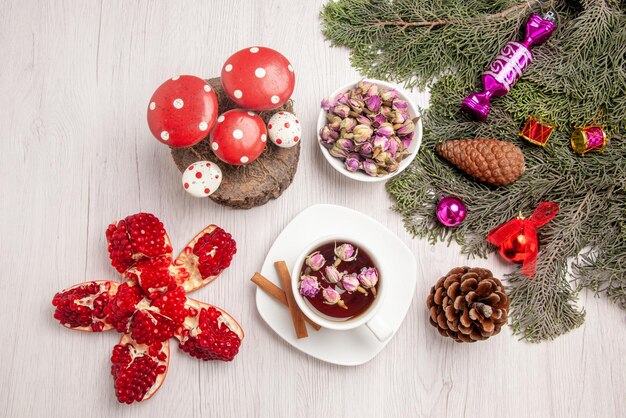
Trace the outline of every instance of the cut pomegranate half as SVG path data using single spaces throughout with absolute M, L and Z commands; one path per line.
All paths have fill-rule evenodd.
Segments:
M 187 293 L 191 292 L 210 283 L 217 278 L 222 271 L 229 266 L 236 251 L 236 242 L 232 239 L 231 235 L 216 225 L 209 225 L 193 238 L 174 261 L 174 267 L 177 271 L 177 281 L 184 288 Z
M 108 331 L 114 327 L 108 321 L 106 308 L 110 301 L 117 292 L 120 283 L 108 281 L 92 281 L 78 284 L 55 294 L 51 304 L 56 307 L 54 317 L 65 327 L 81 331 L 91 331 L 95 332 Z
M 155 299 L 149 299 L 138 285 L 129 280 L 119 286 L 118 291 L 107 307 L 108 320 L 119 332 L 128 333 L 140 344 L 151 344 L 156 342 L 165 341 L 173 336 L 184 320 L 187 315 L 185 304 L 186 297 L 184 289 L 180 286 L 175 286 L 174 290 L 168 290 Z
M 126 333 L 114 347 L 111 358 L 112 365 L 111 370 L 114 381 L 115 392 L 119 402 L 129 404 L 151 398 L 160 387 L 165 377 L 167 372 L 170 353 L 168 340 L 148 345 L 139 343 Z
M 176 332 L 175 336 L 179 341 L 179 347 L 192 356 L 206 361 L 213 360 L 231 361 L 237 354 L 244 335 L 243 330 L 234 318 L 220 308 L 188 298 L 186 304 L 188 315 L 180 329 Z
M 128 269 L 136 264 L 140 259 L 151 258 L 161 256 L 168 256 L 171 260 L 172 254 L 172 249 L 169 238 L 165 230 L 162 222 L 154 215 L 147 213 L 137 213 L 110 225 L 106 231 L 106 237 L 108 244 L 108 249 L 112 265 L 123 275 Z

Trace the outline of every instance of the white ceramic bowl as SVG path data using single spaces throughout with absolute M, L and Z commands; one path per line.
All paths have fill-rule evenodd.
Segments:
M 386 295 L 386 288 L 384 272 L 379 261 L 373 252 L 365 245 L 358 241 L 343 235 L 330 235 L 315 240 L 308 245 L 297 259 L 291 271 L 292 277 L 292 290 L 297 304 L 305 316 L 324 328 L 342 331 L 353 329 L 365 325 L 369 328 L 380 341 L 384 341 L 391 337 L 393 331 L 391 327 L 377 315 L 381 306 L 382 306 Z M 379 274 L 379 280 L 377 290 L 377 296 L 373 302 L 366 311 L 354 318 L 343 319 L 333 318 L 323 314 L 313 307 L 299 292 L 298 286 L 299 282 L 300 272 L 305 262 L 306 257 L 319 247 L 330 242 L 337 243 L 350 242 L 356 245 L 361 251 L 365 251 L 372 261 Z M 332 261 L 327 260 L 327 263 Z
M 414 136 L 409 149 L 410 155 L 401 162 L 397 171 L 380 177 L 376 177 L 370 176 L 360 170 L 356 172 L 351 172 L 346 169 L 342 160 L 331 155 L 328 149 L 323 146 L 320 142 L 320 133 L 326 122 L 327 111 L 322 109 L 319 115 L 317 125 L 317 136 L 318 144 L 324 156 L 333 168 L 342 174 L 352 179 L 364 182 L 373 182 L 386 181 L 402 172 L 414 159 L 421 145 L 422 139 L 422 123 L 421 118 L 416 122 Z M 388 89 L 394 89 L 398 91 L 401 99 L 407 102 L 410 115 L 412 119 L 420 115 L 420 111 L 403 88 L 391 83 L 374 79 L 364 79 L 366 81 Z M 332 93 L 329 97 L 333 99 L 342 93 L 356 86 L 361 80 L 342 86 Z

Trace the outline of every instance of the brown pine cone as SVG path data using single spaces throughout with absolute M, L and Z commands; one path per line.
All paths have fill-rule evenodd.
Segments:
M 516 181 L 525 172 L 525 164 L 524 155 L 519 147 L 509 142 L 492 139 L 460 139 L 445 141 L 436 145 L 435 149 L 437 154 L 467 174 L 482 182 L 498 186 L 508 185 Z
M 480 268 L 458 267 L 453 269 L 433 286 L 427 299 L 427 305 L 430 310 L 430 323 L 437 328 L 441 335 L 450 337 L 459 342 L 473 342 L 486 339 L 499 333 L 502 327 L 507 321 L 508 312 L 510 301 L 500 280 L 493 277 L 491 271 Z

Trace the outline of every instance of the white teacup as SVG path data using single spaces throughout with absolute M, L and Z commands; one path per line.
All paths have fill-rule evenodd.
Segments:
M 322 327 L 335 330 L 350 330 L 365 325 L 381 341 L 385 341 L 392 336 L 393 330 L 378 314 L 383 303 L 386 293 L 385 289 L 388 284 L 388 280 L 381 265 L 376 256 L 366 245 L 354 239 L 338 235 L 332 235 L 323 237 L 312 242 L 307 246 L 298 258 L 292 269 L 292 290 L 298 306 L 305 316 Z M 311 305 L 306 298 L 300 295 L 298 287 L 300 272 L 305 262 L 306 257 L 322 245 L 335 242 L 339 245 L 344 242 L 354 243 L 361 251 L 365 251 L 370 257 L 379 273 L 376 298 L 366 311 L 353 318 L 334 318 L 320 312 Z M 333 261 L 327 260 L 328 263 Z

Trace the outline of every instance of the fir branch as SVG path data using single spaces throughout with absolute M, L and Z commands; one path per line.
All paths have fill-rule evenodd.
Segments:
M 367 76 L 405 83 L 409 86 L 431 86 L 431 107 L 425 114 L 423 143 L 413 165 L 386 185 L 395 202 L 394 209 L 402 214 L 407 231 L 432 241 L 457 240 L 467 255 L 483 256 L 495 249 L 486 243 L 485 237 L 492 228 L 512 218 L 520 211 L 529 215 L 541 200 L 557 201 L 561 208 L 558 216 L 539 230 L 541 246 L 535 279 L 531 281 L 517 270 L 508 277 L 512 301 L 510 318 L 513 331 L 532 342 L 553 338 L 583 324 L 584 311 L 576 306 L 578 291 L 584 287 L 603 294 L 626 310 L 626 163 L 626 58 L 626 4 L 617 0 L 555 0 L 549 4 L 558 14 L 557 30 L 547 43 L 532 49 L 536 59 L 508 95 L 494 100 L 488 123 L 476 123 L 459 111 L 459 104 L 466 95 L 480 86 L 479 75 L 506 41 L 521 38 L 522 24 L 530 10 L 518 0 L 457 0 L 441 1 L 419 0 L 339 0 L 328 2 L 321 12 L 323 32 L 332 44 L 350 48 L 352 65 Z M 501 188 L 488 187 L 471 180 L 438 158 L 433 151 L 436 142 L 448 139 L 490 137 L 517 142 L 523 149 L 528 170 L 515 184 Z M 591 123 L 601 110 L 611 141 L 604 154 L 589 154 L 582 158 L 571 153 L 569 138 L 574 127 Z M 531 112 L 553 119 L 558 125 L 546 149 L 519 142 L 518 131 Z M 470 209 L 464 223 L 451 230 L 434 221 L 434 206 L 438 197 L 447 194 L 460 196 Z M 570 273 L 568 267 L 572 257 L 574 262 Z
M 431 21 L 426 21 L 408 22 L 402 19 L 394 21 L 375 21 L 373 25 L 380 26 L 400 26 L 404 29 L 411 27 L 417 27 L 426 26 L 432 29 L 441 26 L 460 24 L 482 23 L 486 20 L 496 20 L 507 16 L 513 13 L 518 13 L 524 9 L 531 8 L 540 2 L 537 0 L 531 0 L 512 6 L 500 12 L 467 19 L 439 19 Z
M 624 214 L 626 210 L 626 166 L 622 162 L 626 157 L 626 142 L 614 141 L 604 154 L 589 154 L 581 159 L 569 149 L 567 132 L 556 132 L 546 149 L 520 142 L 517 136 L 519 128 L 503 108 L 504 103 L 496 104 L 490 124 L 473 122 L 457 109 L 464 92 L 454 77 L 445 77 L 432 88 L 431 108 L 423 118 L 426 128 L 422 147 L 413 166 L 387 183 L 387 189 L 395 200 L 394 209 L 402 213 L 406 228 L 416 236 L 425 237 L 433 242 L 455 238 L 461 245 L 463 254 L 482 256 L 495 249 L 484 241 L 490 229 L 514 217 L 520 210 L 528 216 L 540 201 L 549 200 L 558 202 L 561 208 L 556 218 L 539 230 L 541 245 L 535 280 L 530 280 L 517 270 L 507 277 L 512 304 L 510 316 L 513 331 L 532 343 L 553 338 L 581 325 L 585 314 L 576 305 L 578 289 L 572 286 L 568 278 L 568 259 L 577 256 L 585 247 L 602 248 L 600 255 L 585 254 L 579 264 L 575 265 L 574 274 L 580 285 L 598 292 L 606 292 L 610 299 L 622 304 L 626 301 L 626 242 L 623 233 Z M 479 136 L 512 139 L 524 150 L 528 170 L 515 184 L 502 188 L 489 187 L 470 180 L 462 173 L 440 160 L 433 152 L 435 143 L 446 139 Z M 465 222 L 453 230 L 434 221 L 434 206 L 438 197 L 447 193 L 464 199 L 469 208 Z

